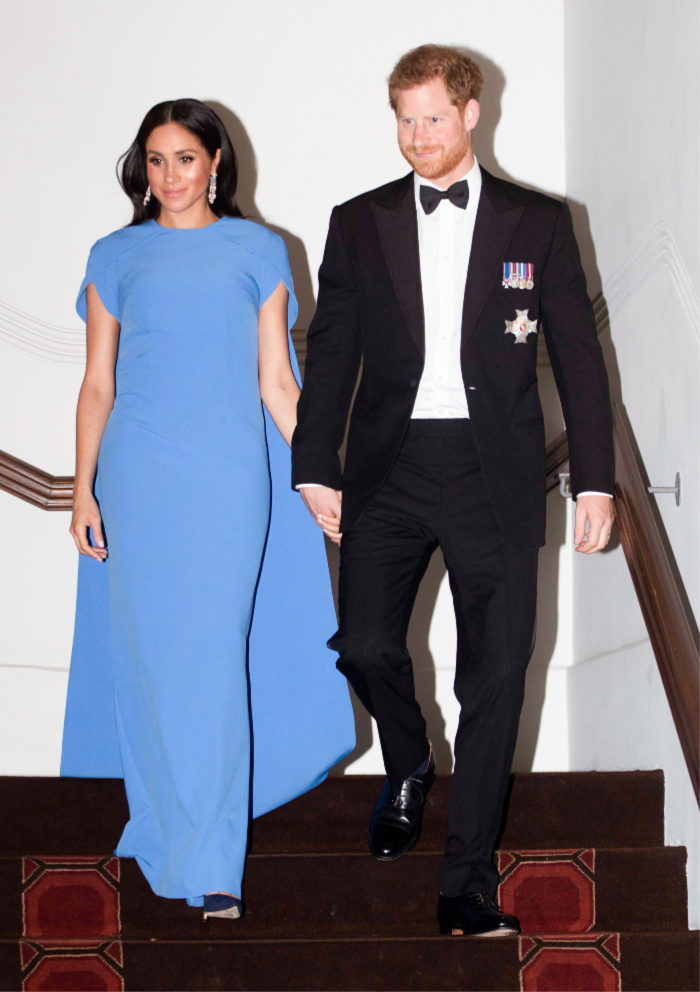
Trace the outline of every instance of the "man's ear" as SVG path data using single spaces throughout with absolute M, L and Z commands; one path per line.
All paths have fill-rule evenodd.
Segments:
M 479 101 L 473 98 L 467 102 L 462 116 L 465 128 L 470 133 L 475 127 L 479 119 L 480 113 L 480 106 Z

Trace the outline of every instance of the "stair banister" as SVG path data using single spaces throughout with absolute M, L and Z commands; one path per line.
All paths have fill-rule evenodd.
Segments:
M 629 419 L 622 405 L 613 403 L 617 482 L 615 491 L 616 521 L 622 545 L 667 696 L 696 797 L 700 801 L 700 657 L 698 627 L 685 591 L 666 532 L 657 509 L 650 496 L 648 478 Z M 547 447 L 547 491 L 560 486 L 560 474 L 568 467 L 568 446 L 565 430 Z

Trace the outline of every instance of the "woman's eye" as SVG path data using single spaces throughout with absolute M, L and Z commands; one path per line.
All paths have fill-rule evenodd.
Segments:
M 182 156 L 180 160 L 182 162 L 191 162 L 193 161 L 193 157 L 191 156 Z
M 153 165 L 158 165 L 162 161 L 158 158 L 149 158 L 149 163 Z

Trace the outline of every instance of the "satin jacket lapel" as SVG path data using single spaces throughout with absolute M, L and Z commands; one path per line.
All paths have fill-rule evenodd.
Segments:
M 421 355 L 425 355 L 425 333 L 418 236 L 418 230 L 414 192 L 413 173 L 396 183 L 389 196 L 371 203 L 383 250 L 397 297 L 408 328 Z
M 462 348 L 470 336 L 500 273 L 506 249 L 524 209 L 523 205 L 514 205 L 507 191 L 507 185 L 496 179 L 482 168 L 482 189 L 476 218 L 466 284 L 462 320 Z

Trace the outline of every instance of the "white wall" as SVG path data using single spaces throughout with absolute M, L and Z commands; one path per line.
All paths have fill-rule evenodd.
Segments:
M 156 0 L 109 5 L 101 0 L 5 1 L 0 24 L 4 198 L 0 267 L 0 448 L 55 474 L 72 473 L 74 408 L 81 374 L 79 322 L 72 308 L 91 242 L 129 220 L 128 203 L 113 178 L 116 157 L 128 147 L 146 110 L 158 100 L 191 95 L 220 104 L 241 159 L 243 211 L 260 216 L 286 233 L 302 308 L 299 327 L 308 325 L 331 206 L 408 171 L 396 148 L 384 81 L 399 54 L 427 40 L 462 45 L 476 52 L 488 78 L 476 151 L 487 168 L 551 192 L 564 194 L 563 15 L 562 0 L 530 0 L 526 16 L 504 16 L 503 7 L 483 1 L 445 0 L 436 16 L 419 0 L 357 0 L 352 9 L 315 0 L 261 0 L 255 4 L 213 0 L 195 10 Z M 67 531 L 68 514 L 46 514 L 0 492 L 0 609 L 0 774 L 52 774 L 58 772 L 61 726 L 72 631 L 76 557 Z M 456 713 L 451 684 L 454 661 L 454 620 L 440 561 L 436 561 L 423 590 L 411 636 L 417 652 L 418 683 L 445 769 Z M 565 695 L 561 675 L 555 676 L 539 734 L 547 666 L 555 647 L 557 618 L 548 596 L 549 631 L 532 676 L 533 688 L 519 756 L 524 766 L 563 767 L 560 734 Z M 355 771 L 380 771 L 380 760 L 365 721 Z M 556 569 L 563 529 L 559 523 L 545 570 Z M 29 316 L 19 320 L 3 303 Z
M 671 496 L 655 497 L 696 617 L 700 616 L 699 481 L 700 262 L 698 169 L 700 146 L 700 9 L 695 0 L 565 0 L 567 196 L 571 198 L 590 285 L 603 292 L 609 316 L 602 334 L 614 395 L 626 405 L 650 479 L 654 485 L 672 485 L 677 470 L 682 474 L 682 505 L 677 508 Z M 574 564 L 574 665 L 569 678 L 570 757 L 572 769 L 663 768 L 666 776 L 666 842 L 689 847 L 690 923 L 700 925 L 698 810 L 664 691 L 621 548 L 617 546 L 592 562 L 578 557 Z

